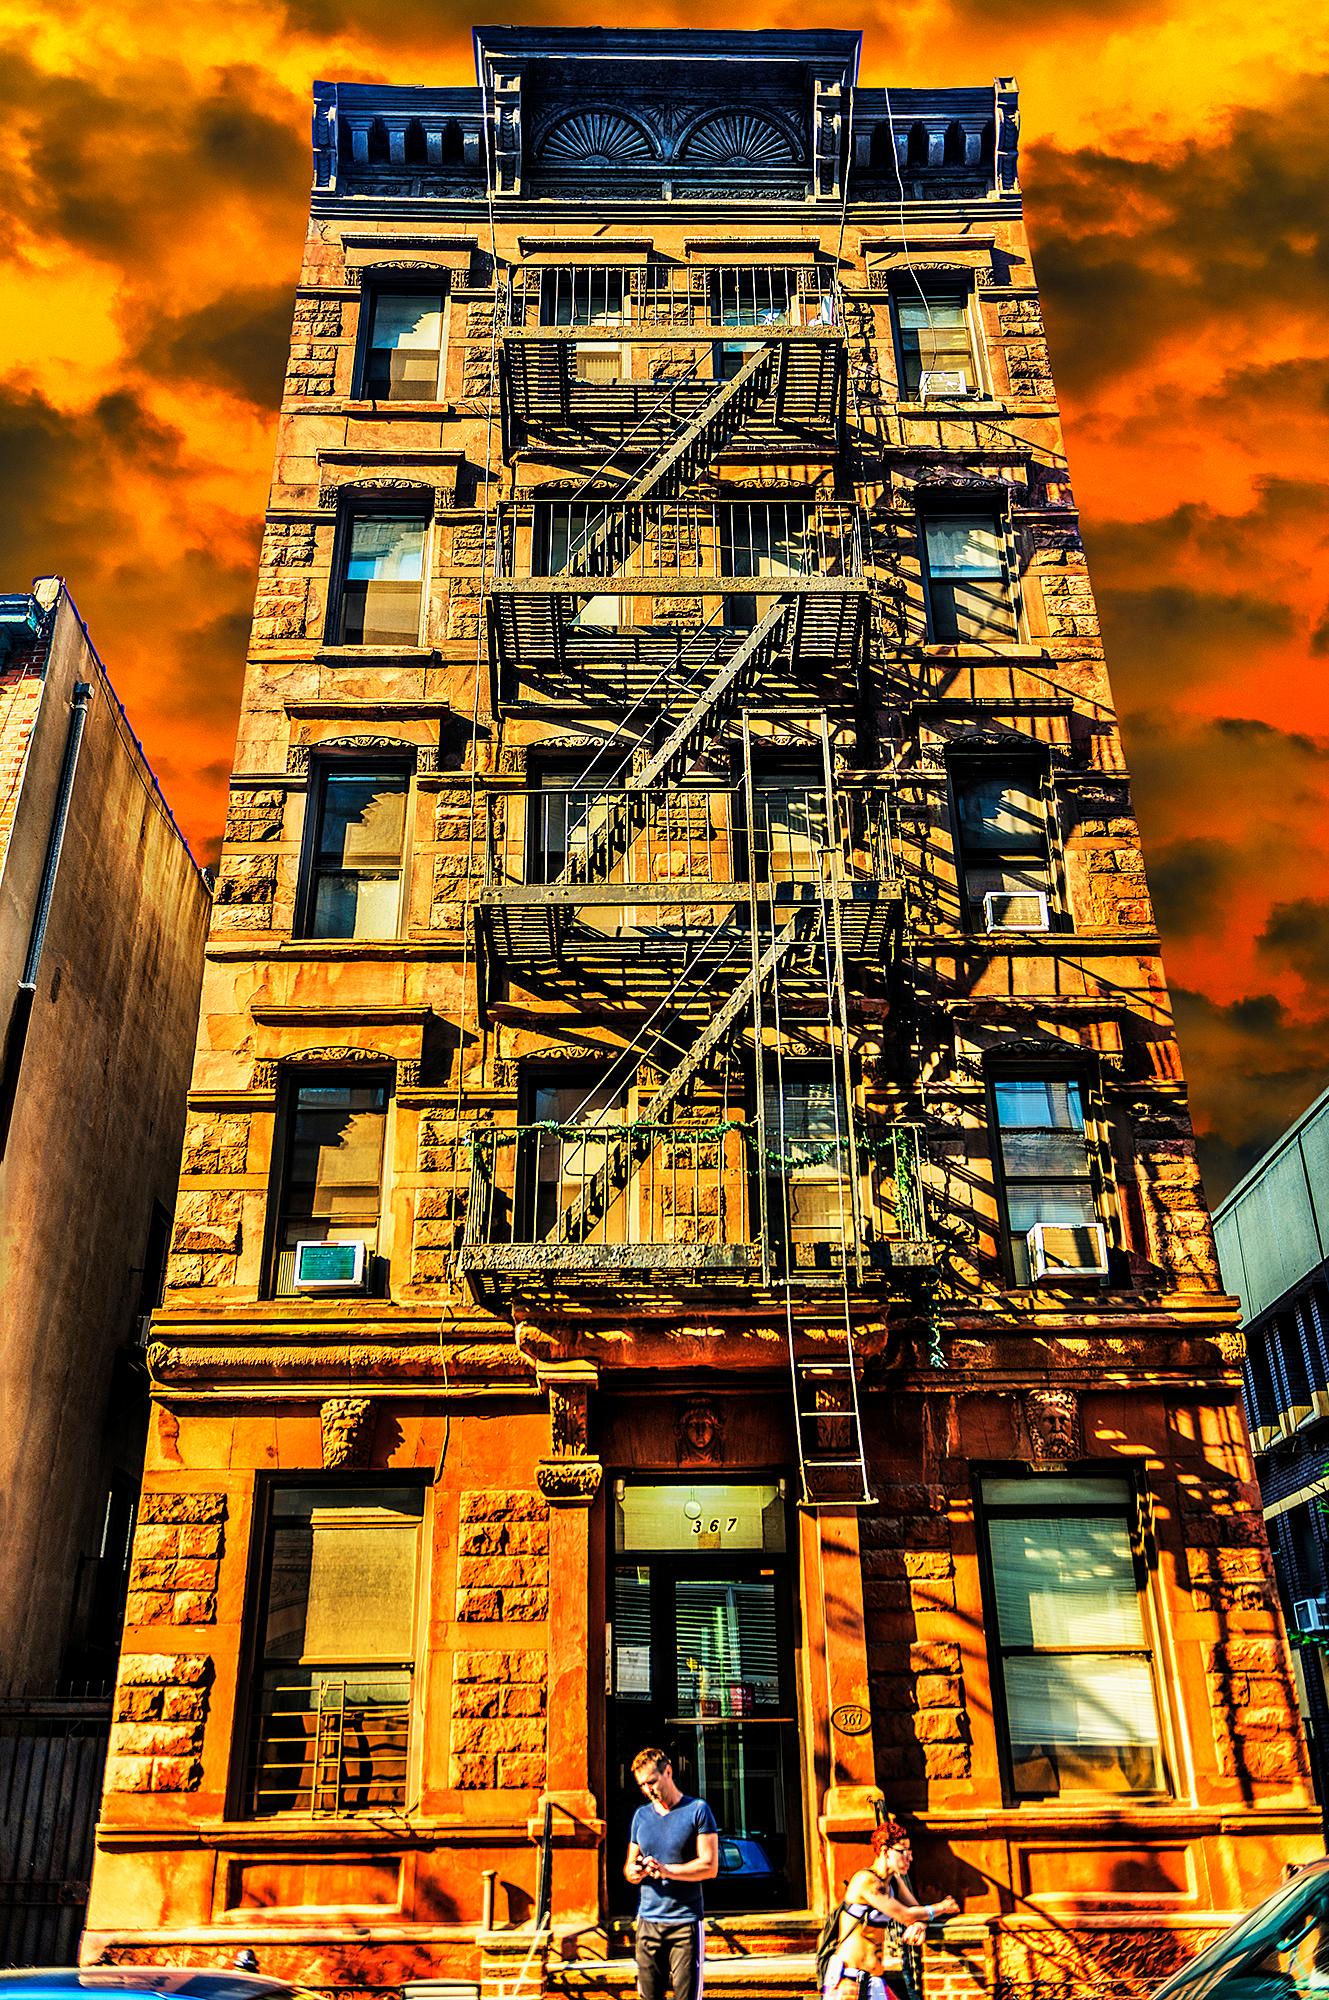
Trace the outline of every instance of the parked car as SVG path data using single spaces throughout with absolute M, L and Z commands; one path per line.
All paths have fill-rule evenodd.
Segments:
M 1155 1989 L 1152 2000 L 1329 2000 L 1329 1862 L 1329 1858 L 1307 1865 L 1195 1958 Z
M 138 1994 L 168 1996 L 170 2000 L 304 2000 L 302 1990 L 284 1981 L 229 1969 L 130 1964 L 0 1970 L 0 2000 L 77 2000 L 80 1995 Z

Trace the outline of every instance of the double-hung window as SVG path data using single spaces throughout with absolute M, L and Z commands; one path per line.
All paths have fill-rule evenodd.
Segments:
M 1101 1794 L 1161 1794 L 1168 1788 L 1137 1520 L 1139 1502 L 1128 1480 L 1115 1476 L 983 1476 L 981 1490 L 990 1595 L 987 1628 L 993 1656 L 996 1702 L 1005 1740 L 1010 1791 L 1016 1799 Z
M 845 1106 L 833 1060 L 812 1058 L 785 1059 L 766 1084 L 764 1112 L 767 1147 L 781 1166 L 777 1186 L 784 1198 L 772 1205 L 777 1218 L 783 1213 L 789 1261 L 793 1268 L 820 1266 L 853 1243 L 854 1231 Z
M 1028 1285 L 1037 1274 L 1036 1259 L 1065 1272 L 1094 1269 L 1103 1257 L 1104 1239 L 1097 1209 L 1092 1156 L 1085 1116 L 1083 1086 L 1076 1076 L 998 1076 L 993 1085 L 1002 1197 L 1012 1278 L 1017 1285 Z
M 436 401 L 440 398 L 445 344 L 447 294 L 443 290 L 425 291 L 375 290 L 370 301 L 369 331 L 364 353 L 362 392 L 367 399 L 384 400 Z
M 899 353 L 901 397 L 906 400 L 966 397 L 978 393 L 979 385 L 968 299 L 958 293 L 897 294 L 895 308 Z
M 416 646 L 420 639 L 423 577 L 428 524 L 424 516 L 390 513 L 356 513 L 346 520 L 336 627 L 337 642 L 348 645 Z
M 956 766 L 953 777 L 959 847 L 958 868 L 960 894 L 967 925 L 980 932 L 1045 931 L 1049 928 L 1050 864 L 1047 818 L 1039 770 L 1031 766 L 998 772 L 988 763 Z
M 248 1810 L 256 1816 L 287 1813 L 318 1816 L 399 1810 L 407 1801 L 416 1596 L 424 1490 L 417 1484 L 398 1481 L 376 1485 L 339 1484 L 273 1487 L 264 1550 L 257 1641 L 257 1688 L 247 1787 Z
M 1016 631 L 1013 597 L 1006 561 L 1004 528 L 998 515 L 941 513 L 924 516 L 922 527 L 924 569 L 930 640 L 939 644 L 1013 641 Z
M 717 323 L 727 327 L 776 327 L 790 324 L 797 301 L 791 286 L 791 271 L 778 267 L 755 266 L 726 268 L 710 277 L 711 310 Z M 728 380 L 736 375 L 759 343 L 749 340 L 731 340 L 717 343 L 713 366 L 717 379 Z
M 274 1295 L 294 1296 L 296 1246 L 301 1242 L 364 1243 L 368 1269 L 377 1253 L 380 1229 L 388 1098 L 388 1083 L 326 1072 L 294 1084 L 287 1106 L 286 1139 L 275 1231 Z
M 327 765 L 316 771 L 313 793 L 314 824 L 310 841 L 304 923 L 306 936 L 328 939 L 388 939 L 399 934 L 405 824 L 411 777 L 404 765 L 355 765 Z

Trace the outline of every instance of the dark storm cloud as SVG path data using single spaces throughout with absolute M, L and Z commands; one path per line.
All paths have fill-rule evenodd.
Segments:
M 1162 931 L 1171 937 L 1194 936 L 1211 928 L 1240 868 L 1240 854 L 1232 845 L 1219 839 L 1194 837 L 1155 847 L 1148 859 L 1148 880 Z
M 1261 949 L 1286 960 L 1305 981 L 1329 992 L 1329 901 L 1307 897 L 1274 904 L 1259 940 Z
M 1199 992 L 1177 987 L 1173 993 L 1183 1060 L 1205 1078 L 1199 1151 L 1210 1201 L 1219 1201 L 1324 1086 L 1329 1070 L 1329 1023 L 1324 1018 L 1294 1019 L 1274 993 L 1261 994 L 1223 1006 Z
M 1160 687 L 1182 687 L 1211 677 L 1217 659 L 1236 649 L 1257 649 L 1286 637 L 1296 629 L 1296 614 L 1286 602 L 1248 592 L 1205 591 L 1186 583 L 1159 583 L 1143 589 L 1114 588 L 1111 584 L 1099 585 L 1098 596 L 1118 699 L 1129 700 Z
M 30 228 L 98 257 L 120 262 L 150 255 L 159 233 L 203 212 L 209 200 L 240 193 L 255 201 L 280 200 L 308 185 L 308 157 L 303 139 L 304 107 L 278 93 L 259 70 L 238 65 L 213 73 L 204 83 L 170 64 L 143 76 L 141 94 L 116 92 L 83 78 L 36 69 L 21 48 L 12 44 L 0 50 L 26 151 L 26 167 L 9 189 L 16 212 Z
M 291 288 L 283 282 L 269 288 L 234 290 L 207 304 L 181 314 L 164 314 L 141 335 L 134 352 L 137 363 L 153 375 L 209 382 L 235 392 L 265 411 L 274 407 L 279 399 L 291 326 Z
M 126 389 L 104 395 L 84 414 L 60 412 L 37 392 L 0 386 L 0 458 L 10 495 L 22 495 L 22 503 L 0 511 L 0 574 L 58 570 L 74 572 L 87 561 L 105 562 L 116 550 L 118 474 L 131 459 L 136 470 L 170 478 L 179 466 L 180 434 L 153 418 L 136 395 Z
M 1329 77 L 1304 80 L 1274 108 L 1240 110 L 1222 135 L 1141 160 L 1087 147 L 1071 151 L 1038 141 L 1027 149 L 1024 176 L 1030 199 L 1035 254 L 1063 384 L 1082 389 L 1138 363 L 1183 326 L 1242 310 L 1253 320 L 1275 306 L 1320 310 L 1329 276 Z

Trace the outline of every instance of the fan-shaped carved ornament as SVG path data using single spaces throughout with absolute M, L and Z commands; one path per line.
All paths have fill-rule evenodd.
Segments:
M 629 165 L 653 158 L 653 150 L 644 132 L 633 121 L 614 111 L 592 110 L 577 113 L 559 120 L 548 132 L 540 148 L 540 159 L 546 164 L 560 166 Z
M 734 111 L 715 114 L 696 127 L 685 143 L 681 157 L 689 163 L 717 167 L 753 166 L 762 167 L 793 164 L 796 156 L 788 136 L 768 119 L 751 113 Z

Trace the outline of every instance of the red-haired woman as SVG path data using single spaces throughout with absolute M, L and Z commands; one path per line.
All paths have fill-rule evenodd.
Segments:
M 959 1906 L 951 1896 L 931 1905 L 920 1904 L 907 1880 L 912 1848 L 907 1832 L 899 1822 L 889 1817 L 873 1831 L 871 1865 L 856 1872 L 846 1888 L 833 1955 L 827 1967 L 822 1991 L 826 2000 L 915 2000 L 905 1968 L 905 1946 L 921 1943 L 928 1923 L 957 1912 Z

